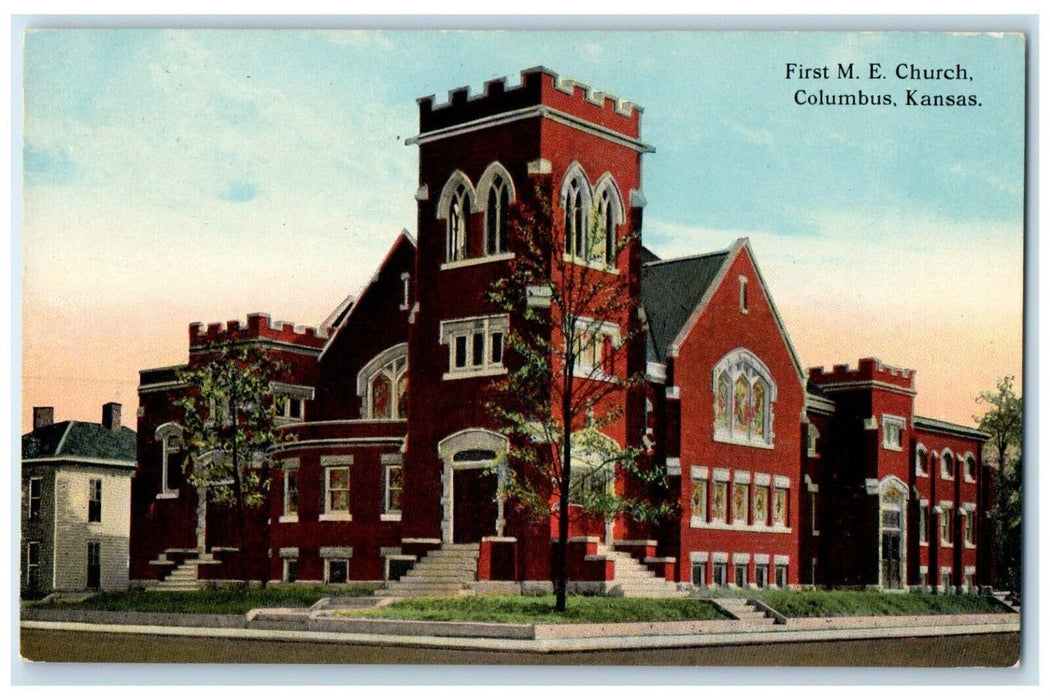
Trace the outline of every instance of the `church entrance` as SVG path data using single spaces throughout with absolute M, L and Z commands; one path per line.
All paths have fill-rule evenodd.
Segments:
M 906 502 L 904 496 L 907 492 L 903 484 L 894 479 L 884 481 L 880 489 L 880 537 L 879 548 L 880 570 L 880 586 L 884 589 L 902 589 L 904 585 L 904 564 L 902 556 L 902 545 L 905 528 L 904 510 Z
M 497 512 L 496 496 L 497 484 L 497 476 L 483 468 L 454 469 L 453 499 L 453 543 L 479 543 L 482 537 L 495 535 Z

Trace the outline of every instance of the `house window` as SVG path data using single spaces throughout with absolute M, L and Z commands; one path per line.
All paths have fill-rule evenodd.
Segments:
M 741 313 L 745 314 L 749 313 L 748 284 L 748 279 L 744 276 L 739 276 L 739 308 Z
M 774 571 L 775 581 L 775 585 L 779 588 L 787 588 L 788 572 L 788 567 L 784 564 L 775 565 Z
M 507 251 L 507 219 L 509 212 L 510 195 L 507 185 L 502 176 L 496 175 L 488 192 L 486 211 L 486 255 L 494 255 Z
M 42 487 L 43 479 L 39 477 L 34 477 L 30 479 L 29 488 L 29 520 L 39 520 L 41 517 L 42 503 Z
M 479 376 L 504 373 L 503 357 L 505 345 L 505 337 L 508 330 L 508 316 L 492 316 L 441 322 L 441 342 L 450 346 L 449 370 L 444 376 L 445 380 L 467 376 Z
M 927 467 L 927 451 L 921 447 L 917 449 L 915 459 L 915 472 L 916 476 L 928 476 Z
M 733 489 L 733 521 L 737 523 L 746 523 L 748 515 L 748 506 L 749 484 L 736 483 Z
M 325 559 L 325 584 L 343 584 L 348 582 L 348 559 Z
M 734 564 L 734 582 L 736 587 L 741 588 L 745 587 L 747 583 L 747 564 Z
M 974 482 L 976 479 L 976 466 L 974 457 L 967 455 L 964 461 L 964 479 L 968 482 Z
M 756 586 L 760 588 L 766 588 L 769 584 L 769 564 L 756 564 L 755 569 L 755 578 Z
M 928 507 L 924 504 L 920 504 L 918 511 L 918 540 L 920 545 L 926 545 L 928 542 Z
M 468 192 L 465 184 L 459 183 L 453 191 L 447 214 L 446 261 L 451 262 L 465 259 L 467 255 L 467 245 L 469 206 Z
M 349 483 L 349 466 L 330 466 L 325 468 L 325 510 L 322 517 L 332 520 L 341 519 L 350 520 Z
M 615 324 L 582 318 L 576 320 L 573 342 L 573 353 L 575 357 L 574 375 L 582 378 L 601 379 L 609 379 L 615 374 L 615 351 L 620 347 L 620 330 Z
M 756 485 L 753 498 L 753 524 L 763 526 L 768 525 L 768 488 L 764 486 L 758 486 Z
M 281 417 L 296 420 L 302 420 L 304 413 L 304 403 L 303 399 L 288 397 L 281 397 Z
M 156 428 L 155 437 L 161 442 L 161 488 L 157 498 L 174 498 L 178 496 L 178 490 L 181 483 L 183 460 L 182 428 L 174 423 L 168 423 Z
M 782 527 L 786 526 L 787 518 L 787 499 L 788 493 L 786 488 L 774 488 L 773 493 L 773 525 Z
M 691 516 L 707 522 L 707 480 L 693 479 L 692 484 L 691 511 Z
M 717 441 L 771 448 L 773 439 L 773 423 L 772 406 L 776 399 L 776 386 L 767 368 L 755 355 L 742 348 L 733 351 L 722 358 L 713 371 L 714 419 L 714 437 Z
M 290 466 L 285 468 L 283 476 L 284 496 L 284 508 L 282 521 L 296 521 L 298 517 L 298 466 Z
M 295 583 L 298 579 L 298 560 L 295 558 L 286 558 L 282 560 L 282 581 L 289 583 Z
M 728 513 L 728 482 L 716 481 L 713 485 L 713 490 L 711 508 L 711 520 L 717 522 L 726 522 Z
M 586 243 L 588 223 L 586 212 L 586 204 L 584 199 L 585 185 L 580 176 L 574 175 L 568 182 L 564 192 L 564 207 L 565 217 L 564 222 L 566 253 L 572 257 L 586 258 Z
M 952 534 L 951 511 L 950 505 L 942 508 L 939 515 L 940 531 L 940 540 L 942 544 L 949 545 L 952 543 Z
M 391 463 L 384 466 L 385 473 L 384 480 L 384 512 L 388 514 L 400 514 L 402 507 L 402 490 L 403 486 L 402 475 L 402 465 Z
M 703 587 L 707 585 L 706 576 L 706 562 L 694 562 L 692 565 L 692 584 L 696 587 Z
M 102 479 L 90 479 L 89 485 L 88 522 L 101 522 L 102 518 Z
M 724 562 L 715 562 L 712 567 L 712 583 L 716 586 L 723 587 L 727 585 L 727 564 Z
M 101 586 L 101 542 L 87 542 L 87 578 L 86 587 L 89 589 L 99 589 Z
M 947 480 L 952 480 L 954 477 L 954 458 L 951 453 L 946 450 L 942 455 L 940 462 L 941 464 L 941 478 Z
M 898 451 L 902 450 L 902 434 L 904 427 L 905 420 L 900 417 L 888 415 L 883 415 L 882 419 L 883 435 L 883 442 L 882 446 L 886 449 Z
M 38 590 L 40 586 L 40 541 L 31 541 L 26 543 L 26 569 L 25 571 L 27 588 L 31 590 Z

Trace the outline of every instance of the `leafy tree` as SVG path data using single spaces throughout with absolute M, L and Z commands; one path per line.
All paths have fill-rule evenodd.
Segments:
M 177 403 L 184 410 L 183 437 L 192 468 L 187 479 L 196 486 L 207 487 L 207 497 L 212 503 L 236 509 L 242 546 L 244 542 L 244 523 L 249 511 L 256 511 L 267 502 L 269 486 L 269 452 L 279 441 L 276 428 L 281 406 L 273 392 L 273 382 L 286 368 L 257 344 L 236 342 L 227 337 L 209 348 L 206 359 L 180 372 L 178 377 L 191 388 Z
M 557 611 L 565 611 L 567 582 L 567 551 L 570 517 L 606 519 L 623 512 L 638 520 L 655 520 L 670 511 L 670 505 L 653 505 L 648 496 L 653 491 L 640 485 L 661 481 L 665 475 L 646 466 L 642 450 L 632 444 L 621 446 L 601 431 L 624 416 L 624 399 L 644 382 L 644 375 L 627 375 L 627 356 L 632 341 L 643 331 L 637 315 L 637 294 L 629 275 L 611 273 L 603 267 L 606 260 L 615 260 L 636 238 L 623 237 L 607 252 L 604 225 L 597 211 L 591 211 L 589 230 L 578 238 L 575 250 L 566 251 L 565 227 L 553 224 L 548 196 L 538 187 L 531 201 L 517 206 L 509 226 L 514 255 L 508 276 L 495 281 L 489 297 L 513 318 L 508 336 L 508 376 L 495 383 L 489 405 L 510 441 L 501 488 L 503 495 L 526 510 L 534 520 L 558 516 L 558 541 L 552 569 Z M 626 475 L 633 474 L 636 497 L 628 495 Z
M 975 416 L 981 430 L 992 435 L 985 452 L 994 469 L 995 503 L 993 509 L 996 537 L 995 577 L 998 585 L 1004 585 L 1015 591 L 1020 591 L 1022 558 L 1022 485 L 1023 463 L 1022 444 L 1023 406 L 1022 397 L 1015 392 L 1013 384 L 1014 378 L 1008 376 L 999 380 L 995 391 L 981 392 L 976 401 L 988 407 L 983 416 Z

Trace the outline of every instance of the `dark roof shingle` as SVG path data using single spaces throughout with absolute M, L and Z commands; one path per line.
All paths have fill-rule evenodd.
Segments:
M 668 260 L 652 260 L 643 264 L 641 295 L 648 321 L 647 346 L 647 361 L 664 363 L 669 347 L 705 294 L 729 255 L 731 251 L 719 251 L 708 254 Z
M 122 425 L 116 432 L 99 424 L 76 421 L 64 421 L 37 429 L 22 436 L 22 459 L 59 458 L 83 458 L 114 461 L 133 462 L 136 457 L 136 432 Z

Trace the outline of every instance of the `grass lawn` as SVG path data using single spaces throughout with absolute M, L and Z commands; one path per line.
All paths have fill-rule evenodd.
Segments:
M 876 591 L 754 591 L 746 593 L 748 596 L 762 599 L 770 606 L 787 617 L 824 617 L 847 616 L 951 614 L 989 613 L 1004 612 L 996 603 L 980 596 L 964 595 L 915 593 L 883 593 Z
M 724 615 L 708 601 L 701 599 L 664 599 L 618 598 L 591 596 L 568 596 L 566 613 L 561 614 L 554 611 L 554 595 L 539 596 L 473 596 L 450 598 L 429 598 L 407 599 L 381 608 L 341 612 L 346 616 L 441 621 L 503 622 L 510 623 L 601 623 L 724 619 Z
M 111 592 L 101 593 L 81 602 L 61 602 L 57 601 L 26 603 L 26 605 L 38 608 L 175 613 L 233 614 L 243 614 L 254 608 L 265 607 L 308 607 L 322 598 L 336 596 L 367 595 L 371 593 L 371 588 L 336 588 L 320 586 L 284 586 L 278 587 L 204 590 L 195 592 Z

